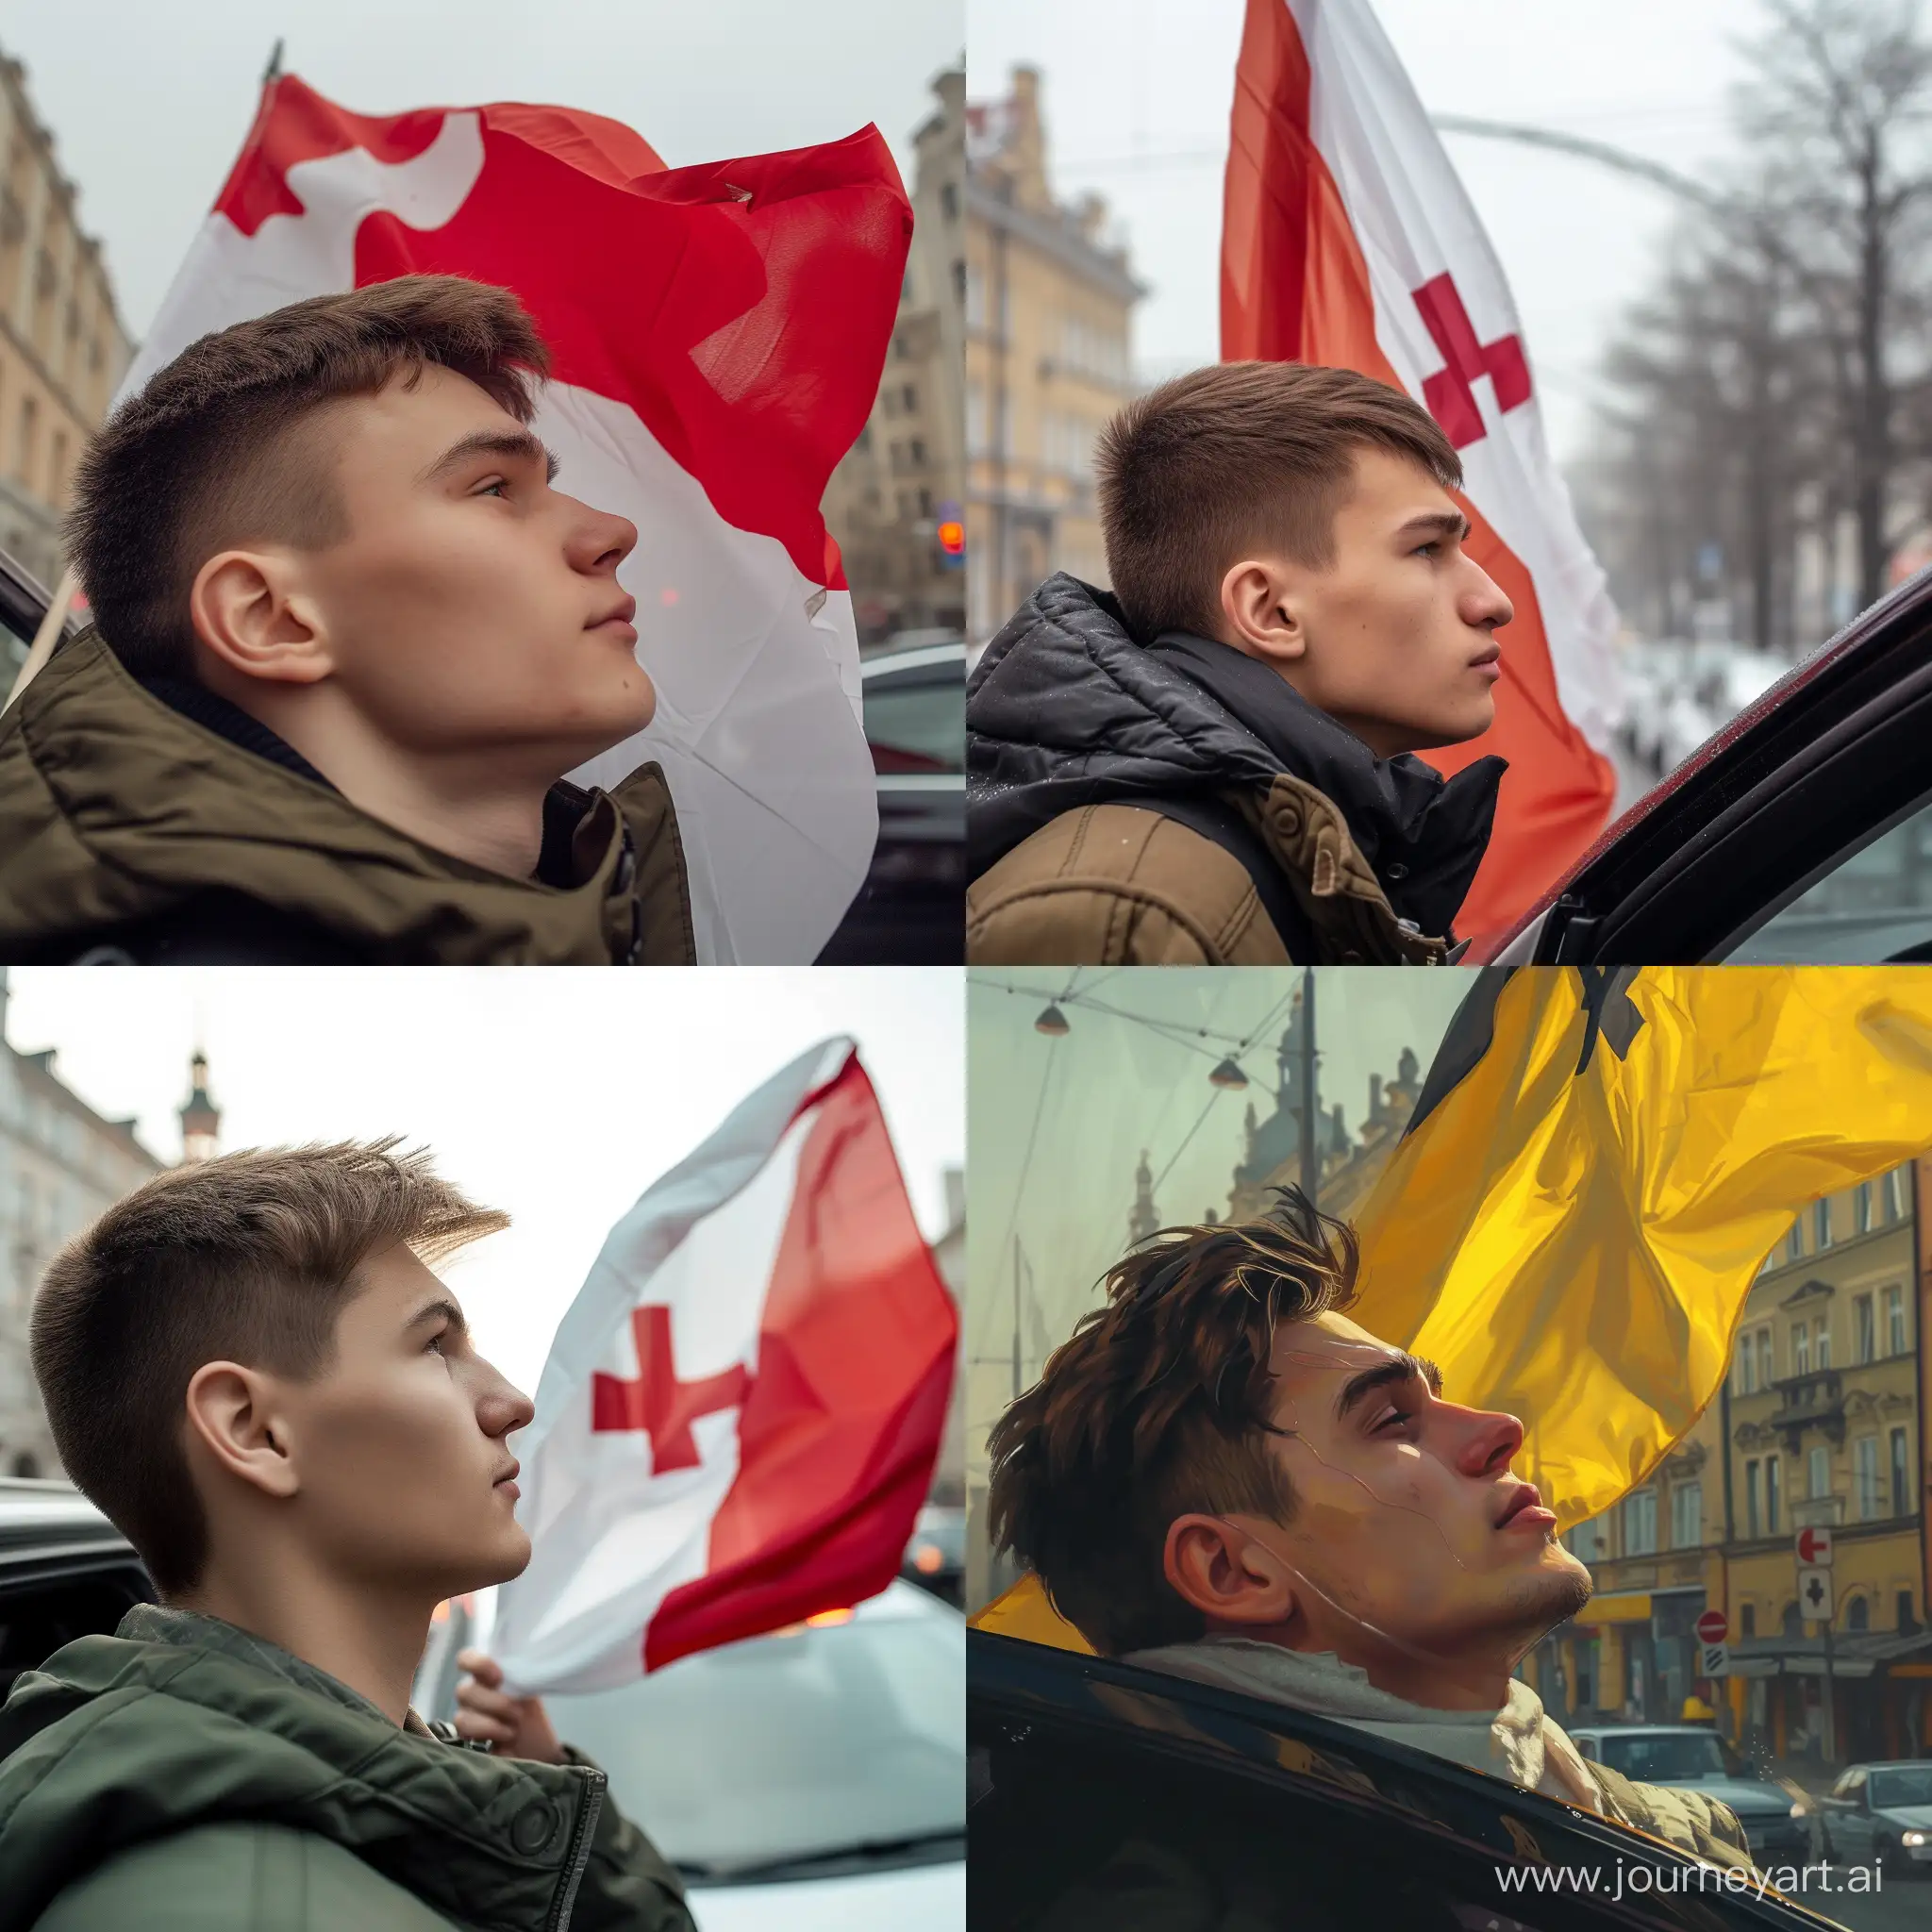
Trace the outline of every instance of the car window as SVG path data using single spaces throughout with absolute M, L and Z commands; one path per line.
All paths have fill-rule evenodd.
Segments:
M 16 1678 L 24 1672 L 37 1669 L 61 1646 L 84 1635 L 110 1634 L 133 1604 L 153 1599 L 144 1573 L 130 1559 L 124 1559 L 96 1573 L 0 1581 L 0 1703 L 9 1693 Z
M 1869 1783 L 1871 1802 L 1874 1808 L 1932 1806 L 1932 1765 L 1878 1770 L 1870 1773 Z
M 1628 1737 L 1606 1736 L 1600 1747 L 1604 1763 L 1638 1782 L 1668 1783 L 1725 1775 L 1727 1772 L 1718 1739 L 1713 1733 L 1639 1733 Z
M 559 1738 L 582 1750 L 608 1773 L 614 1800 L 686 1872 L 715 1877 L 744 1876 L 766 1865 L 960 1836 L 964 1829 L 964 1624 L 934 1608 L 916 1614 L 855 1617 L 726 1645 L 673 1663 L 635 1684 L 601 1693 L 546 1697 L 546 1707 Z
M 1724 955 L 1729 963 L 1865 963 L 1892 959 L 1921 948 L 1932 949 L 1932 800 L 1875 838 L 1838 856 L 1819 877 Z
M 927 667 L 916 672 L 880 673 L 865 681 L 863 699 L 864 724 L 878 774 L 964 773 L 964 682 L 962 666 L 955 664 Z
M 1436 1932 L 1491 1925 L 1541 1932 L 1598 1921 L 1513 1897 L 1504 1909 L 1491 1861 L 1409 1827 L 1393 1809 L 1339 1810 L 1288 1785 L 1267 1784 L 1157 1748 L 1135 1733 L 979 1712 L 974 1719 L 969 1756 L 971 1895 L 974 1925 L 1043 1932 L 1189 1932 L 1207 1927 L 1292 1927 L 1294 1932 L 1355 1932 L 1371 1925 Z

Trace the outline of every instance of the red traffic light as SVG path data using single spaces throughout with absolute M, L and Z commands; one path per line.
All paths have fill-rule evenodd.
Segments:
M 944 554 L 950 557 L 962 556 L 965 548 L 965 535 L 963 524 L 958 521 L 941 521 L 937 527 L 937 538 L 941 548 Z

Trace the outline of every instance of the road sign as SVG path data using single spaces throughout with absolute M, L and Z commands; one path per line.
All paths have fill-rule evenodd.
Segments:
M 1828 1568 L 1833 1562 L 1832 1534 L 1829 1528 L 1819 1526 L 1808 1526 L 1799 1530 L 1796 1539 L 1796 1553 L 1799 1565 Z
M 1829 1570 L 1823 1567 L 1807 1567 L 1798 1570 L 1798 1598 L 1802 1614 L 1808 1620 L 1825 1621 L 1831 1618 L 1834 1601 Z
M 1724 1642 L 1700 1642 L 1698 1674 L 1705 1677 L 1717 1677 L 1728 1674 L 1730 1668 L 1729 1647 Z
M 1727 1617 L 1724 1611 L 1710 1608 L 1698 1616 L 1693 1626 L 1699 1639 L 1707 1646 L 1722 1645 L 1726 1641 L 1728 1630 Z

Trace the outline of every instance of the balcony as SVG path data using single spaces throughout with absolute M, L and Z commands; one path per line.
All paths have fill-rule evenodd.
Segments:
M 1846 1429 L 1841 1372 L 1826 1367 L 1784 1378 L 1774 1385 L 1780 1405 L 1769 1419 L 1784 1438 L 1783 1445 L 1788 1453 L 1796 1453 L 1804 1429 L 1822 1428 L 1836 1447 L 1842 1445 Z

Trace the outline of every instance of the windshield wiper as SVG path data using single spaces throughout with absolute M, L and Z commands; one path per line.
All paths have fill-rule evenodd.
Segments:
M 677 1861 L 677 1869 L 686 1877 L 715 1883 L 754 1882 L 807 1874 L 830 1864 L 873 1862 L 957 1843 L 963 1857 L 966 1835 L 962 1826 L 889 1839 L 867 1840 L 761 1860 Z

